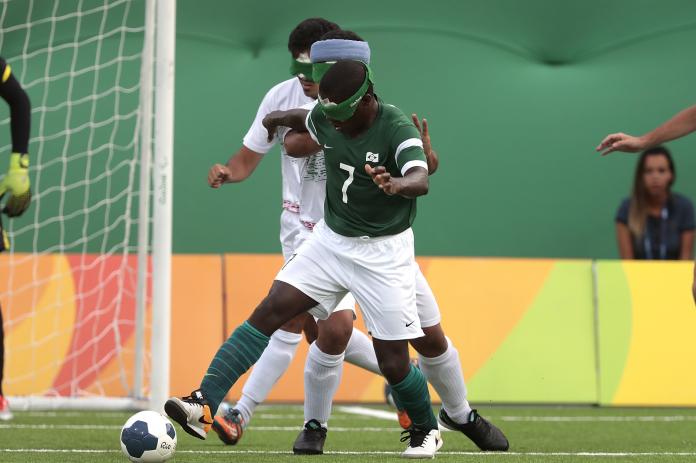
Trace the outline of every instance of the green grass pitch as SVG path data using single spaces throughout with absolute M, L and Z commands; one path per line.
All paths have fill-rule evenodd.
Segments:
M 580 407 L 497 407 L 479 407 L 482 414 L 500 426 L 511 440 L 511 451 L 507 454 L 485 454 L 477 451 L 465 437 L 455 432 L 443 433 L 444 446 L 437 457 L 438 461 L 457 462 L 696 462 L 696 409 L 679 409 L 675 408 L 643 409 Z M 294 462 L 376 462 L 403 461 L 398 456 L 405 446 L 399 440 L 400 429 L 395 421 L 379 417 L 367 416 L 348 406 L 337 406 L 332 417 L 324 456 L 310 457 L 295 457 L 290 451 L 303 419 L 301 406 L 261 406 L 239 445 L 226 448 L 213 433 L 206 441 L 194 439 L 177 427 L 178 447 L 174 462 Z M 62 462 L 127 462 L 119 447 L 119 429 L 131 413 L 125 412 L 17 412 L 13 422 L 0 422 L 0 463 Z M 371 410 L 388 411 L 387 407 L 373 406 Z

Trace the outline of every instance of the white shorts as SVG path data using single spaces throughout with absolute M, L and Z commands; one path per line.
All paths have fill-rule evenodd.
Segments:
M 284 261 L 286 261 L 294 254 L 296 247 L 296 243 L 298 236 L 305 227 L 300 223 L 300 214 L 297 212 L 293 212 L 287 209 L 283 209 L 280 218 L 280 240 Z
M 319 303 L 309 312 L 321 319 L 327 319 L 335 309 L 339 301 L 350 291 L 359 304 L 369 332 L 374 338 L 385 340 L 413 339 L 423 335 L 416 305 L 416 266 L 414 257 L 413 234 L 411 228 L 396 235 L 374 238 L 360 237 L 354 238 L 342 236 L 330 230 L 322 220 L 315 227 L 311 237 L 307 239 L 279 272 L 275 279 L 290 284 Z
M 308 230 L 301 222 L 299 213 L 283 209 L 280 221 L 280 238 L 283 256 L 285 262 L 290 258 L 306 239 L 312 235 L 312 231 Z M 355 299 L 349 292 L 344 298 L 339 301 L 333 311 L 349 310 L 353 311 L 355 318 Z
M 441 322 L 441 316 L 437 302 L 429 285 L 417 263 L 415 263 L 416 275 L 415 285 L 416 295 L 416 302 L 418 315 L 422 329 L 434 326 Z

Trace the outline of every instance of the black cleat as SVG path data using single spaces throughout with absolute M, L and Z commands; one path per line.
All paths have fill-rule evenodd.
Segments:
M 316 419 L 312 419 L 305 424 L 304 428 L 300 433 L 296 439 L 293 446 L 293 453 L 299 455 L 319 455 L 323 454 L 323 449 L 327 433 L 327 429 L 320 424 Z
M 468 421 L 464 424 L 459 424 L 453 421 L 447 414 L 444 409 L 441 409 L 437 420 L 445 427 L 451 430 L 460 431 L 476 444 L 481 451 L 507 451 L 509 448 L 509 442 L 501 430 L 478 414 L 477 409 L 470 412 Z

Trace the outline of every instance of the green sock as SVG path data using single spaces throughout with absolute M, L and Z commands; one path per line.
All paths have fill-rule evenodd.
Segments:
M 392 386 L 392 398 L 397 409 L 400 410 L 405 410 L 405 408 L 403 404 L 400 401 L 397 395 L 394 391 Z
M 200 388 L 211 409 L 211 413 L 215 415 L 217 408 L 236 381 L 243 374 L 259 359 L 269 342 L 270 338 L 259 331 L 246 321 L 238 327 L 222 345 L 215 355 L 202 381 Z
M 426 381 L 421 371 L 417 368 L 411 365 L 409 374 L 399 383 L 391 385 L 394 396 L 407 412 L 413 423 L 414 427 L 427 431 L 439 428 L 431 406 L 430 397 Z

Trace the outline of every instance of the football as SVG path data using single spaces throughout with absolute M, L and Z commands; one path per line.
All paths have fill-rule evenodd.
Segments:
M 142 411 L 135 414 L 128 419 L 122 428 L 120 436 L 121 448 L 125 455 L 133 462 L 157 463 L 169 460 L 175 453 L 177 440 L 175 429 L 168 419 L 159 413 L 152 411 Z

